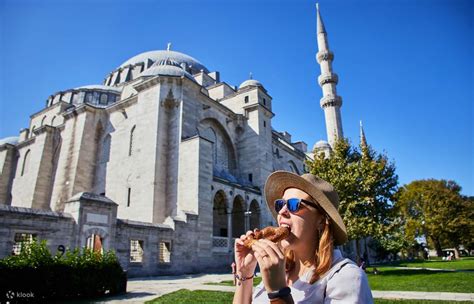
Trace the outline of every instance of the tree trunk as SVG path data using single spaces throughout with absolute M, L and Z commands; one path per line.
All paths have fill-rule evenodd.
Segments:
M 359 239 L 357 239 L 355 240 L 356 246 L 356 259 L 357 265 L 360 265 L 360 248 Z
M 431 237 L 433 244 L 435 247 L 436 253 L 437 251 L 437 256 L 439 257 L 443 257 L 443 254 L 441 245 L 439 239 L 432 237 Z
M 365 249 L 364 258 L 367 266 L 371 265 L 370 264 L 370 255 L 368 249 L 367 241 L 367 237 L 365 237 L 364 240 L 364 245 Z
M 454 246 L 454 255 L 455 259 L 459 259 L 460 258 L 460 254 L 459 250 L 457 246 Z

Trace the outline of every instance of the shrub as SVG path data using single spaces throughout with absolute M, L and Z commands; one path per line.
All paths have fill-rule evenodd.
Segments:
M 17 256 L 10 256 L 0 260 L 0 295 L 4 295 L 9 291 L 26 294 L 33 293 L 34 297 L 22 299 L 22 302 L 36 302 L 48 299 L 65 299 L 85 297 L 95 297 L 107 294 L 115 294 L 125 292 L 127 278 L 113 251 L 105 252 L 101 254 L 85 248 L 81 251 L 77 249 L 72 251 L 67 250 L 64 255 L 52 255 L 46 245 L 46 241 L 37 242 L 35 241 L 22 247 L 21 253 Z

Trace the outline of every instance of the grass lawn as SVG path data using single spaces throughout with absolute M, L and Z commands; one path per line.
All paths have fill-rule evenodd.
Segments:
M 379 272 L 377 275 L 368 273 L 369 283 L 371 290 L 378 290 L 411 291 L 445 292 L 461 292 L 474 293 L 474 272 L 445 272 L 425 270 L 398 269 L 393 267 L 388 267 L 382 266 L 377 268 Z M 218 285 L 233 286 L 233 281 L 224 281 L 217 283 L 206 283 L 210 285 Z M 258 285 L 262 279 L 261 277 L 256 277 L 253 282 L 254 286 Z M 372 271 L 372 266 L 367 269 Z
M 433 268 L 441 269 L 464 270 L 469 270 L 474 271 L 474 257 L 463 257 L 462 259 L 449 261 L 437 260 L 426 260 L 404 261 L 399 261 L 388 264 L 387 265 L 393 266 L 410 267 Z
M 414 291 L 441 292 L 449 292 L 472 293 L 474 292 L 474 272 L 443 272 L 423 270 L 400 269 L 388 267 L 378 267 L 379 273 L 376 275 L 372 274 L 368 274 L 369 283 L 372 290 Z M 368 270 L 371 270 L 370 266 Z
M 444 272 L 410 269 L 399 269 L 392 267 L 383 267 L 378 267 L 379 273 L 376 275 L 368 273 L 369 284 L 372 290 L 412 291 L 444 292 L 474 293 L 474 272 Z M 213 285 L 220 285 L 233 286 L 233 281 L 223 281 L 219 283 L 207 283 Z M 254 286 L 260 283 L 262 277 L 257 277 L 254 281 Z M 373 270 L 370 266 L 367 270 Z
M 146 303 L 161 304 L 172 304 L 205 303 L 215 304 L 216 303 L 232 303 L 233 293 L 229 292 L 209 291 L 205 291 L 201 290 L 193 291 L 183 289 L 172 293 L 164 295 L 151 301 L 147 301 Z M 375 304 L 456 304 L 471 303 L 469 302 L 447 301 L 410 300 L 395 300 L 375 299 Z

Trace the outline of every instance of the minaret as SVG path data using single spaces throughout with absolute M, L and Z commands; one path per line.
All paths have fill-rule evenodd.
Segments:
M 364 148 L 367 148 L 367 143 L 365 135 L 363 128 L 363 125 L 361 120 L 360 123 L 360 146 Z
M 333 149 L 337 139 L 342 138 L 343 136 L 342 122 L 340 108 L 342 105 L 342 98 L 337 95 L 336 86 L 338 82 L 338 78 L 337 74 L 333 73 L 332 66 L 332 62 L 334 58 L 334 54 L 329 50 L 329 46 L 327 38 L 327 34 L 319 11 L 319 5 L 316 3 L 317 11 L 317 34 L 318 52 L 316 56 L 317 60 L 321 68 L 321 74 L 318 78 L 318 82 L 322 89 L 323 95 L 320 101 L 320 105 L 325 113 L 325 117 L 327 133 L 327 138 L 330 145 Z

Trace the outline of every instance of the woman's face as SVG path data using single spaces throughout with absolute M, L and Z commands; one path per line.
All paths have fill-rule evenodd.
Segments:
M 321 224 L 322 218 L 321 214 L 314 208 L 302 204 L 299 210 L 294 213 L 289 212 L 286 205 L 280 210 L 277 217 L 279 226 L 286 225 L 290 226 L 290 235 L 280 243 L 284 249 L 299 250 L 312 246 L 316 243 L 318 235 L 317 231 Z M 294 188 L 289 188 L 285 190 L 282 198 L 286 200 L 293 198 L 297 198 L 315 202 L 309 195 L 301 190 Z

